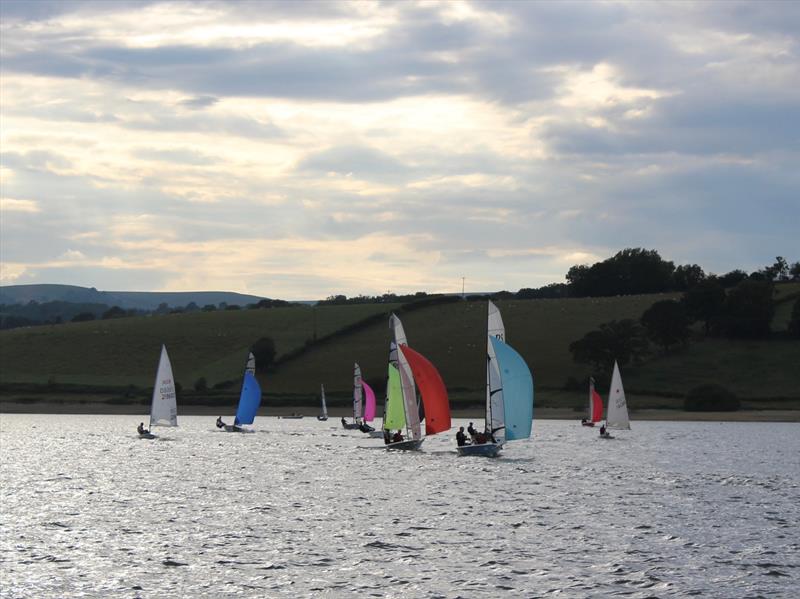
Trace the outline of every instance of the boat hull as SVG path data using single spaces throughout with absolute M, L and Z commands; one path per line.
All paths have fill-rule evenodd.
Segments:
M 595 423 L 591 422 L 584 422 L 583 421 L 582 426 L 589 427 L 594 427 L 595 425 Z
M 305 417 L 301 415 L 291 415 L 289 416 L 280 416 L 277 418 L 282 419 L 302 419 Z
M 393 442 L 386 445 L 387 450 L 415 451 L 421 450 L 421 446 L 424 440 L 424 439 L 406 440 L 397 442 Z
M 242 433 L 253 433 L 254 431 L 250 429 L 245 429 L 241 427 L 233 425 L 224 425 L 225 432 Z
M 487 443 L 483 444 L 478 444 L 466 445 L 457 447 L 458 455 L 461 456 L 497 457 L 502 449 L 502 445 L 495 443 Z
M 367 433 L 369 438 L 382 438 L 383 436 L 383 431 L 377 430 L 373 431 L 371 431 Z
M 138 434 L 138 439 L 155 439 L 158 437 L 154 434 L 150 433 L 142 433 Z
M 606 434 L 600 435 L 600 439 L 606 440 L 610 440 L 616 438 L 608 433 L 604 433 Z
M 355 430 L 359 429 L 359 425 L 354 423 L 344 423 L 343 421 L 342 426 L 345 430 Z
M 320 421 L 327 421 L 328 419 L 328 417 L 326 415 L 325 417 L 321 416 L 317 416 L 317 420 Z

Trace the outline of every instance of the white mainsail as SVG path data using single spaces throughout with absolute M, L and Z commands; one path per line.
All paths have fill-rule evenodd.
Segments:
M 354 387 L 353 396 L 353 414 L 354 420 L 359 420 L 362 416 L 363 395 L 362 378 L 360 366 L 356 362 L 354 365 L 354 379 L 353 383 Z
M 398 349 L 398 345 L 407 345 L 407 339 L 401 322 L 397 316 L 392 314 L 390 324 L 393 336 L 393 343 L 390 350 L 390 362 L 396 361 L 400 377 L 404 402 L 406 423 L 413 439 L 421 438 L 421 429 L 419 415 L 419 408 L 416 395 L 416 389 L 412 372 L 406 357 Z
M 165 345 L 163 344 L 153 392 L 150 419 L 150 425 L 177 426 L 176 390 L 171 365 Z
M 255 376 L 256 365 L 255 362 L 255 358 L 252 352 L 250 352 L 247 359 L 245 369 L 245 373 L 249 372 L 251 375 Z
M 505 342 L 505 330 L 501 315 L 497 307 L 489 300 L 488 305 L 487 330 L 487 378 L 486 401 L 486 423 L 495 433 L 495 437 L 499 443 L 503 443 L 505 436 L 504 408 L 502 386 L 498 362 L 491 341 L 492 336 Z
M 617 362 L 615 361 L 609 394 L 606 423 L 607 428 L 622 430 L 630 430 L 630 425 L 626 399 Z

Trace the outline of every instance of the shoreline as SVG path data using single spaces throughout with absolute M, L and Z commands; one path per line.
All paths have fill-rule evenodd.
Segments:
M 800 422 L 800 410 L 740 410 L 736 412 L 689 412 L 682 410 L 658 409 L 648 409 L 636 410 L 630 409 L 631 421 L 714 421 L 747 422 Z M 89 402 L 85 403 L 71 402 L 60 403 L 46 402 L 27 403 L 3 401 L 0 404 L 0 417 L 4 414 L 80 414 L 145 416 L 149 414 L 149 405 L 118 405 Z M 296 406 L 262 406 L 258 415 L 263 417 L 286 416 L 294 414 L 301 414 L 306 418 L 315 419 L 319 412 L 319 405 L 298 405 Z M 179 416 L 224 416 L 233 414 L 235 408 L 227 406 L 179 406 Z M 534 408 L 534 419 L 551 420 L 580 420 L 583 415 L 569 408 Z M 450 412 L 453 418 L 483 418 L 483 411 L 479 409 L 454 409 Z M 329 412 L 329 419 L 336 420 L 342 417 L 349 418 L 352 413 L 345 408 L 331 408 Z

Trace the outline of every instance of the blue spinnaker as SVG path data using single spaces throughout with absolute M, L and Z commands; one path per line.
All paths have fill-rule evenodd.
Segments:
M 490 337 L 491 341 L 499 366 L 504 402 L 505 430 L 505 439 L 509 441 L 528 438 L 531 434 L 533 411 L 533 380 L 529 369 L 523 358 L 511 347 L 496 337 Z
M 247 371 L 244 376 L 244 380 L 235 419 L 236 425 L 253 423 L 261 401 L 261 389 L 254 375 Z

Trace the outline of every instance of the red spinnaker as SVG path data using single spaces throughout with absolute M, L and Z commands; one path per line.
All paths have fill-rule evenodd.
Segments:
M 603 418 L 603 404 L 601 396 L 592 388 L 591 391 L 591 422 L 600 422 Z
M 446 388 L 440 374 L 432 363 L 426 358 L 402 343 L 399 347 L 408 362 L 421 395 L 425 413 L 425 425 L 426 435 L 431 435 L 441 432 L 448 431 L 451 427 L 451 420 L 449 402 Z

